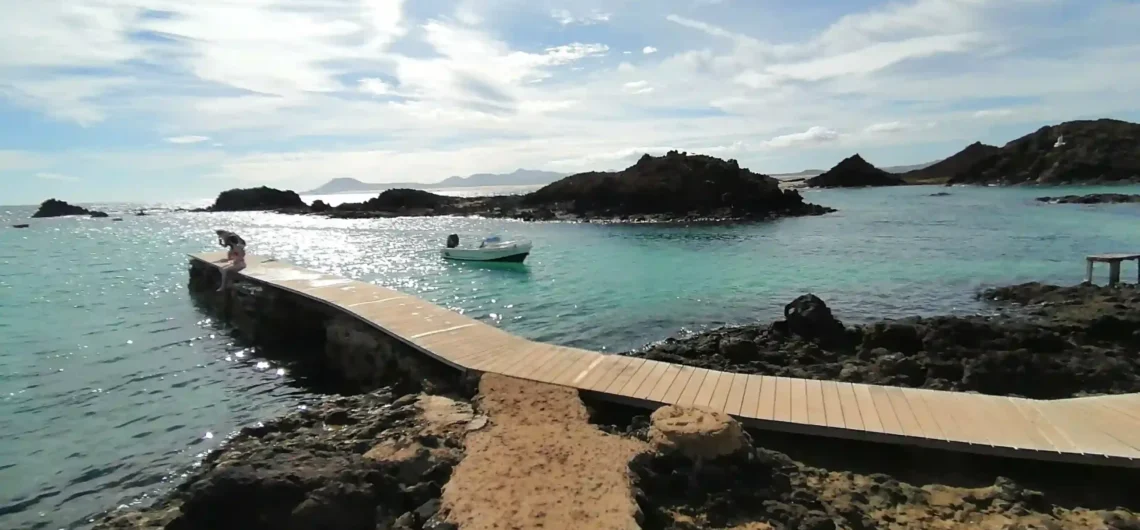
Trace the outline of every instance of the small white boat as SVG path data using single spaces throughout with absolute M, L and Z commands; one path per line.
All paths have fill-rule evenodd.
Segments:
M 448 237 L 447 248 L 442 250 L 442 257 L 446 259 L 469 261 L 498 262 L 512 262 L 519 263 L 523 262 L 530 252 L 532 247 L 531 242 L 527 240 L 505 241 L 496 236 L 489 237 L 483 240 L 478 248 L 458 248 L 459 240 L 458 236 L 454 234 Z

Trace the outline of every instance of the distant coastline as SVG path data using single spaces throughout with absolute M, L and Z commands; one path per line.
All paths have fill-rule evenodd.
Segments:
M 390 183 L 368 183 L 352 178 L 336 178 L 312 190 L 302 192 L 301 195 L 332 195 L 350 193 L 380 192 L 390 189 L 440 189 L 453 188 L 539 186 L 549 184 L 566 176 L 564 173 L 537 170 L 519 169 L 511 173 L 501 174 L 482 173 L 463 177 L 455 176 L 433 183 L 394 182 Z

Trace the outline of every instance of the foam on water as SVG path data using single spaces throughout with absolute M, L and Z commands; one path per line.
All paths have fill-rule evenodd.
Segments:
M 186 293 L 186 253 L 212 248 L 215 228 L 234 229 L 250 243 L 249 251 L 336 275 L 364 279 L 409 292 L 533 339 L 615 352 L 667 337 L 681 330 L 778 318 L 786 301 L 808 290 L 821 296 L 847 321 L 922 314 L 967 313 L 987 310 L 972 297 L 980 286 L 1035 280 L 1074 284 L 1082 279 L 1084 254 L 1140 250 L 1140 208 L 1135 205 L 1046 205 L 1032 201 L 1035 196 L 1106 191 L 1101 189 L 953 188 L 950 196 L 930 197 L 943 188 L 806 191 L 807 200 L 840 209 L 836 214 L 759 224 L 693 227 L 636 225 L 544 224 L 460 218 L 344 220 L 259 213 L 131 215 L 128 204 L 99 206 L 124 213 L 124 222 L 81 218 L 27 220 L 34 208 L 0 206 L 0 433 L 0 528 L 82 527 L 93 513 L 160 492 L 234 431 L 300 404 L 312 394 L 284 368 L 231 341 L 223 328 L 195 308 Z M 531 239 L 535 250 L 524 266 L 444 262 L 437 253 L 450 232 L 471 240 L 491 233 Z M 29 229 L 8 229 L 8 225 L 30 221 Z M 1137 194 L 1140 186 L 1110 190 Z

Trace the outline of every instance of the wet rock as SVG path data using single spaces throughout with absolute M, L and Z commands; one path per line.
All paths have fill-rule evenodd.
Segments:
M 834 317 L 830 309 L 823 300 L 812 294 L 804 294 L 785 306 L 784 315 L 787 328 L 790 332 L 805 338 L 818 340 L 825 343 L 834 344 L 844 342 L 845 329 L 842 323 Z
M 1140 202 L 1140 194 L 1133 194 L 1103 193 L 1102 194 L 1072 195 L 1053 197 L 1046 196 L 1037 198 L 1036 201 L 1057 204 L 1107 204 L 1130 203 Z
M 1002 307 L 1007 314 L 995 317 L 950 316 L 888 320 L 847 328 L 831 312 L 824 302 L 811 294 L 799 297 L 786 307 L 786 319 L 766 326 L 756 325 L 717 329 L 683 338 L 666 340 L 626 355 L 732 372 L 950 390 L 1050 399 L 1102 393 L 1140 392 L 1140 359 L 1131 353 L 1140 345 L 1140 290 L 1132 286 L 1114 287 L 1079 286 L 1062 288 L 1035 283 L 987 291 L 981 295 L 988 300 L 1013 301 L 1019 305 Z M 744 341 L 753 336 L 750 347 Z
M 331 206 L 325 202 L 321 200 L 315 200 L 310 206 L 311 211 L 317 213 L 321 213 L 326 212 L 331 209 Z
M 303 202 L 298 194 L 290 190 L 280 190 L 262 186 L 255 188 L 233 189 L 221 192 L 212 205 L 205 210 L 214 212 L 294 209 L 308 211 L 308 206 Z
M 52 198 L 43 202 L 38 209 L 32 216 L 34 218 L 43 218 L 82 215 L 94 217 L 107 217 L 106 213 L 87 209 L 83 207 L 72 205 L 66 202 Z
M 221 449 L 205 457 L 201 470 L 154 506 L 136 512 L 116 513 L 99 523 L 96 528 L 142 528 L 140 521 L 162 520 L 168 528 L 180 530 L 228 530 L 331 529 L 368 530 L 391 527 L 401 515 L 411 513 L 412 527 L 417 529 L 436 514 L 441 488 L 462 456 L 461 429 L 440 429 L 425 417 L 415 397 L 393 407 L 390 390 L 352 397 L 331 399 L 259 426 L 245 429 Z M 379 457 L 370 449 L 376 446 L 398 448 Z M 435 440 L 431 449 L 417 443 L 426 434 Z M 326 421 L 334 418 L 337 426 L 331 429 Z

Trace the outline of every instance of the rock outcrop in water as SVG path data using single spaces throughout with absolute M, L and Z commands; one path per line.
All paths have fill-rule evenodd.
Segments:
M 685 338 L 667 340 L 626 355 L 726 371 L 805 378 L 1043 398 L 1062 398 L 1093 394 L 1140 392 L 1140 359 L 1130 353 L 1140 344 L 1140 294 L 1134 287 L 1114 288 L 1087 286 L 1062 289 L 1031 284 L 1027 287 L 986 292 L 985 298 L 1016 299 L 1032 305 L 1031 316 L 1020 310 L 1010 315 L 991 317 L 948 316 L 886 320 L 863 326 L 844 326 L 819 298 L 807 294 L 788 304 L 783 321 L 713 330 Z
M 469 404 L 443 397 L 399 393 L 387 387 L 364 395 L 329 399 L 261 425 L 243 429 L 219 451 L 212 452 L 176 490 L 155 505 L 140 511 L 113 512 L 95 527 L 100 530 L 151 529 L 206 530 L 341 529 L 345 530 L 406 529 L 454 529 L 439 512 L 442 490 L 463 455 L 462 435 L 475 416 Z
M 687 217 L 738 218 L 761 218 L 802 215 L 818 215 L 832 210 L 804 202 L 799 193 L 793 190 L 781 190 L 776 179 L 741 168 L 735 160 L 727 161 L 712 157 L 672 151 L 661 157 L 645 155 L 634 165 L 620 172 L 590 172 L 564 178 L 524 197 L 524 204 L 588 218 L 626 218 L 636 215 L 670 219 Z
M 956 154 L 927 167 L 906 172 L 901 175 L 906 182 L 914 184 L 938 184 L 945 183 L 961 174 L 979 162 L 999 152 L 1000 148 L 979 142 L 975 142 Z
M 862 158 L 858 153 L 844 160 L 828 171 L 820 175 L 806 180 L 806 185 L 810 187 L 823 188 L 892 186 L 905 184 L 902 178 L 896 175 L 877 168 Z
M 39 208 L 32 216 L 34 218 L 44 218 L 83 215 L 93 217 L 108 217 L 106 213 L 87 209 L 83 207 L 72 205 L 66 202 L 52 198 L 42 202 Z
M 211 206 L 205 210 L 215 212 L 282 210 L 293 209 L 307 211 L 308 207 L 296 192 L 289 190 L 280 190 L 262 186 L 255 188 L 233 189 L 222 192 Z
M 805 202 L 796 190 L 780 190 L 776 179 L 741 168 L 736 161 L 672 151 L 662 157 L 644 156 L 634 165 L 620 172 L 590 172 L 567 177 L 527 195 L 467 198 L 442 196 L 421 190 L 405 189 L 389 190 L 366 202 L 345 204 L 329 209 L 327 215 L 346 218 L 422 215 L 471 215 L 528 220 L 644 221 L 755 220 L 788 216 L 819 215 L 835 210 Z
M 1040 197 L 1036 199 L 1037 201 L 1057 204 L 1108 204 L 1131 203 L 1140 202 L 1140 194 L 1126 194 L 1104 193 L 1102 194 L 1076 195 L 1071 195 L 1055 197 Z
M 996 153 L 979 161 L 951 179 L 950 183 L 977 184 L 1081 184 L 1131 182 L 1140 179 L 1140 124 L 1110 119 L 1067 122 L 1042 128 L 1035 132 L 1008 143 Z

